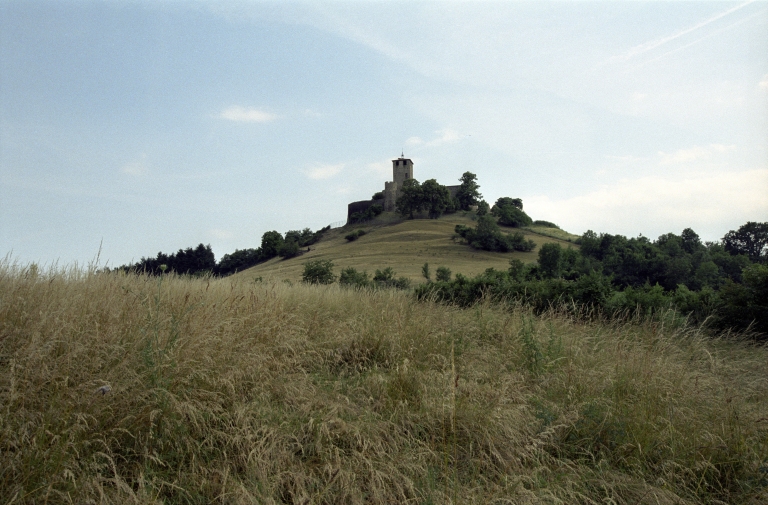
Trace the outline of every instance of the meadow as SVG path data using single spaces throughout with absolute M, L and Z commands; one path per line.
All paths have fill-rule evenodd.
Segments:
M 643 318 L 632 314 L 608 322 L 588 310 L 553 310 L 537 316 L 524 307 L 482 301 L 467 309 L 416 300 L 408 292 L 390 290 L 362 291 L 255 279 L 246 273 L 222 279 L 175 276 L 154 277 L 83 269 L 40 269 L 4 261 L 0 271 L 0 503 L 237 503 L 354 504 L 360 503 L 631 504 L 768 504 L 768 349 L 728 336 L 722 339 L 672 317 Z
M 522 231 L 526 239 L 532 239 L 538 247 L 530 252 L 518 252 L 506 253 L 477 250 L 454 240 L 456 224 L 474 227 L 474 212 L 458 212 L 435 219 L 404 220 L 391 213 L 384 213 L 373 221 L 331 230 L 324 235 L 322 241 L 311 246 L 311 251 L 291 259 L 275 258 L 255 266 L 237 275 L 257 276 L 289 280 L 293 282 L 301 280 L 304 262 L 312 260 L 330 260 L 334 262 L 337 274 L 341 269 L 350 267 L 373 274 L 375 270 L 391 267 L 397 272 L 397 276 L 405 276 L 415 283 L 424 281 L 421 270 L 424 263 L 428 262 L 432 271 L 441 265 L 449 268 L 452 272 L 472 276 L 480 274 L 488 268 L 507 270 L 510 259 L 518 259 L 526 263 L 536 262 L 539 246 L 549 242 L 559 243 L 564 247 L 579 248 L 567 239 L 574 240 L 579 237 L 554 228 L 536 227 Z M 363 230 L 367 233 L 353 242 L 346 241 L 344 236 L 357 229 Z M 522 230 L 502 226 L 504 232 L 511 233 Z

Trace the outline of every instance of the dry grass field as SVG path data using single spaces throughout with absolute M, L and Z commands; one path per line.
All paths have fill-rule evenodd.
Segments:
M 435 219 L 399 220 L 389 213 L 371 222 L 358 225 L 350 225 L 329 231 L 320 242 L 312 246 L 310 252 L 287 260 L 276 258 L 247 270 L 240 274 L 251 278 L 260 276 L 266 279 L 300 281 L 304 263 L 309 260 L 333 260 L 337 275 L 343 268 L 350 267 L 373 274 L 376 269 L 391 267 L 401 276 L 408 277 L 414 282 L 424 282 L 421 271 L 422 265 L 427 261 L 433 273 L 439 266 L 449 267 L 452 272 L 472 276 L 479 274 L 489 267 L 504 270 L 509 268 L 509 260 L 515 258 L 525 262 L 537 261 L 538 248 L 531 252 L 500 253 L 477 250 L 452 240 L 455 226 L 459 224 L 474 226 L 471 212 L 460 212 Z M 565 247 L 578 247 L 566 240 L 576 237 L 560 230 L 548 228 L 536 228 L 532 231 L 503 228 L 505 232 L 521 231 L 538 245 L 548 242 L 559 242 Z M 365 230 L 367 234 L 350 243 L 343 237 L 356 229 Z M 543 235 L 548 229 L 552 235 L 559 234 L 563 238 Z
M 556 311 L 537 317 L 523 308 L 480 304 L 468 310 L 416 301 L 401 291 L 359 291 L 277 282 L 255 282 L 247 275 L 221 279 L 136 276 L 73 270 L 42 270 L 5 263 L 0 266 L 0 501 L 7 504 L 75 503 L 386 504 L 768 504 L 768 349 L 705 335 L 695 327 L 673 326 L 661 319 L 612 322 L 564 317 Z M 405 223 L 401 242 L 388 248 L 406 247 L 411 241 Z M 370 260 L 380 265 L 387 255 Z

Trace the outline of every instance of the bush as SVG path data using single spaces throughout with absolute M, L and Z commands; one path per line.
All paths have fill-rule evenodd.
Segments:
M 347 267 L 341 271 L 339 279 L 339 284 L 343 286 L 361 288 L 370 286 L 370 279 L 367 272 L 358 272 L 354 267 Z
M 551 222 L 543 220 L 534 220 L 532 224 L 532 226 L 538 226 L 552 228 L 560 229 L 561 228 L 557 225 Z
M 442 266 L 437 269 L 436 274 L 436 280 L 439 282 L 444 281 L 442 282 L 447 282 L 451 280 L 451 270 L 447 267 Z
M 491 251 L 507 252 L 511 250 L 522 251 L 532 251 L 535 247 L 535 243 L 531 240 L 526 240 L 524 235 L 518 231 L 512 235 L 502 234 L 494 218 L 487 214 L 479 217 L 476 227 L 473 229 L 463 225 L 456 225 L 455 230 L 456 234 L 464 238 L 471 247 Z
M 346 235 L 345 238 L 348 241 L 354 241 L 358 239 L 361 236 L 365 235 L 366 233 L 364 230 L 360 229 Z
M 391 267 L 387 267 L 383 270 L 376 269 L 373 280 L 379 282 L 384 282 L 393 281 L 395 273 Z
M 333 262 L 329 260 L 315 260 L 313 261 L 309 261 L 304 264 L 304 271 L 302 277 L 303 282 L 311 284 L 332 284 L 335 280 L 335 276 L 333 273 Z

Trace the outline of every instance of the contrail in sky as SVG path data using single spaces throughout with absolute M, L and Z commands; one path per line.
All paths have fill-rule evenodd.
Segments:
M 626 61 L 634 57 L 652 50 L 682 36 L 701 28 L 754 2 L 756 0 L 749 0 L 749 1 L 729 9 L 703 21 L 691 27 L 685 29 L 672 35 L 659 39 L 641 44 L 632 48 L 624 54 L 612 58 L 607 62 L 622 61 Z
M 671 54 L 685 49 L 702 41 L 741 24 L 759 15 L 766 13 L 766 9 L 764 9 L 741 19 L 729 25 L 714 31 L 689 43 L 666 52 L 652 59 L 643 62 L 635 66 L 634 68 L 638 68 L 650 63 L 654 62 Z

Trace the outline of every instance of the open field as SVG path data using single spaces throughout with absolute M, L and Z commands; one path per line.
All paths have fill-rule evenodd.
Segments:
M 0 503 L 200 503 L 391 504 L 395 503 L 596 504 L 768 504 L 768 349 L 705 336 L 696 328 L 671 325 L 665 318 L 607 323 L 569 318 L 554 312 L 536 318 L 524 308 L 481 305 L 465 309 L 415 301 L 406 292 L 358 291 L 272 282 L 255 283 L 247 275 L 220 279 L 139 276 L 76 271 L 48 271 L 0 263 Z
M 452 272 L 472 276 L 481 273 L 489 267 L 505 270 L 509 267 L 509 260 L 515 258 L 525 262 L 536 262 L 539 245 L 548 242 L 559 242 L 565 247 L 578 247 L 566 241 L 571 235 L 556 229 L 544 229 L 562 233 L 564 240 L 526 231 L 502 227 L 504 232 L 520 231 L 537 244 L 537 248 L 530 252 L 501 253 L 476 250 L 452 240 L 455 226 L 459 224 L 474 226 L 473 213 L 459 212 L 435 220 L 427 219 L 401 220 L 388 213 L 369 223 L 350 225 L 332 230 L 325 235 L 322 241 L 312 246 L 311 251 L 298 257 L 286 260 L 276 258 L 251 268 L 238 275 L 299 281 L 303 270 L 303 264 L 309 260 L 333 260 L 337 275 L 342 268 L 351 267 L 373 274 L 375 270 L 391 266 L 399 276 L 405 276 L 416 282 L 423 282 L 421 267 L 427 261 L 433 273 L 438 266 L 447 266 Z M 367 234 L 352 242 L 345 241 L 344 236 L 357 229 L 364 229 Z

